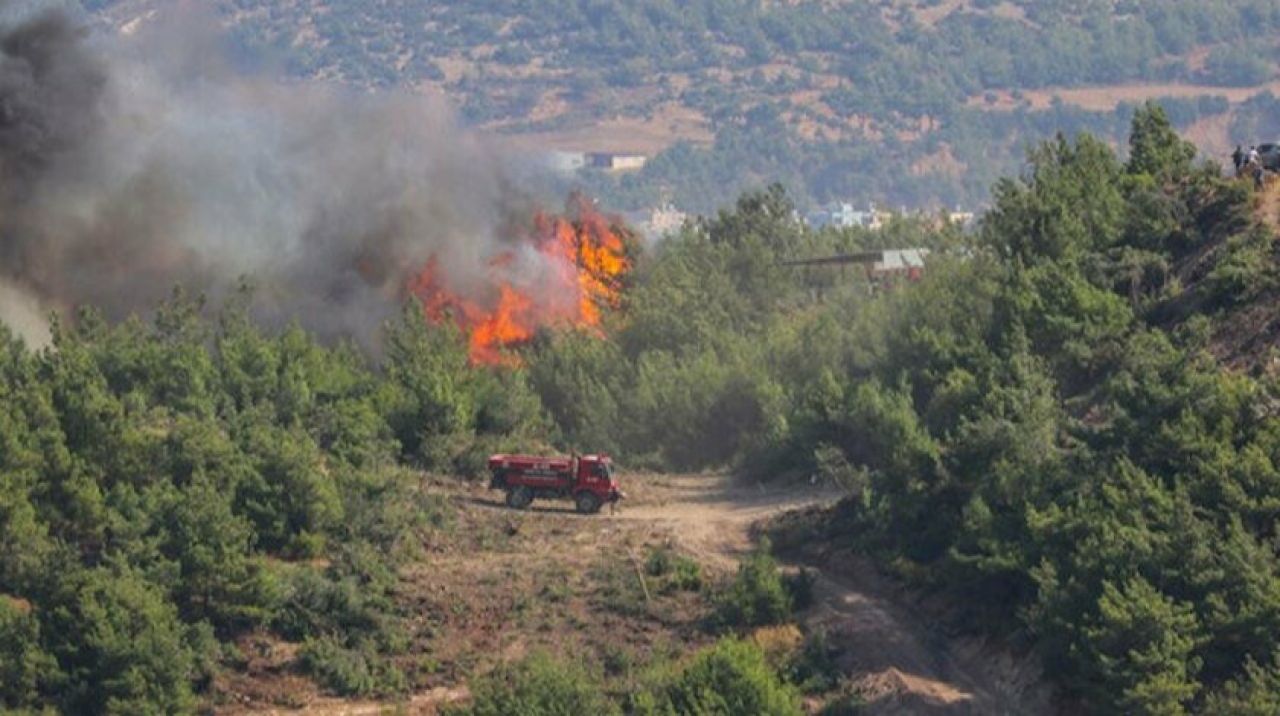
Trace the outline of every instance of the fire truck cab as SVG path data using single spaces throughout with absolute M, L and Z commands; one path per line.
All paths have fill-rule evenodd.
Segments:
M 553 457 L 505 454 L 496 454 L 489 457 L 488 464 L 491 474 L 490 489 L 503 489 L 506 493 L 506 504 L 513 509 L 525 509 L 536 499 L 573 499 L 578 512 L 586 514 L 598 512 L 604 503 L 615 503 L 625 496 L 619 487 L 611 458 L 607 455 L 559 456 Z

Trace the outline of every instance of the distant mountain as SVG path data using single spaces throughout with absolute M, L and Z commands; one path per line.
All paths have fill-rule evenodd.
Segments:
M 920 207 L 982 204 L 993 179 L 1018 169 L 1025 146 L 1055 132 L 1087 129 L 1115 141 L 1125 132 L 1134 103 L 1161 98 L 1175 123 L 1211 155 L 1221 156 L 1235 144 L 1280 135 L 1279 5 L 1272 0 L 804 0 L 771 3 L 760 0 L 458 0 L 442 4 L 400 0 L 215 0 L 219 11 L 244 51 L 282 57 L 289 73 L 371 86 L 407 86 L 446 92 L 469 122 L 547 149 L 637 152 L 652 156 L 643 170 L 618 176 L 588 171 L 581 181 L 620 208 L 640 208 L 668 199 L 681 208 L 705 211 L 734 197 L 743 187 L 781 180 L 805 203 L 836 199 Z M 143 18 L 160 0 L 85 0 L 86 8 L 118 29 Z

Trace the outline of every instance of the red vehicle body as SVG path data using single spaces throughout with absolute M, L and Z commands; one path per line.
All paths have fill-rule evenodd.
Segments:
M 578 512 L 586 514 L 597 512 L 603 504 L 616 502 L 624 497 L 615 476 L 611 458 L 606 455 L 590 455 L 566 457 L 496 454 L 490 457 L 488 463 L 491 474 L 490 489 L 505 489 L 507 506 L 517 509 L 524 509 L 536 498 L 570 498 L 574 500 Z

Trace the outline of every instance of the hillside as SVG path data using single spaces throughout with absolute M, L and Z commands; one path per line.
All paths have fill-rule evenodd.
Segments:
M 585 183 L 619 209 L 642 208 L 668 197 L 683 208 L 704 212 L 730 201 L 744 188 L 782 179 L 803 203 L 835 199 L 925 207 L 981 204 L 995 178 L 1018 170 L 1025 147 L 1057 131 L 1088 130 L 1113 142 L 1121 141 L 1132 106 L 1151 98 L 1163 100 L 1177 127 L 1190 133 L 1207 155 L 1221 158 L 1236 143 L 1264 142 L 1280 131 L 1275 95 L 1280 10 L 1265 0 L 1166 1 L 1067 3 L 1038 0 L 857 1 L 768 3 L 750 0 L 610 2 L 496 3 L 479 0 L 451 3 L 219 0 L 222 17 L 245 54 L 277 58 L 296 76 L 339 80 L 362 86 L 400 86 L 447 95 L 467 120 L 527 146 L 568 150 L 631 151 L 655 155 L 647 168 L 629 177 L 588 176 Z M 114 28 L 132 28 L 156 6 L 154 0 L 98 0 L 84 3 Z
M 579 198 L 561 216 L 535 212 L 505 238 L 559 281 L 511 285 L 512 253 L 497 253 L 475 280 L 498 298 L 491 306 L 448 291 L 432 256 L 389 254 L 387 275 L 367 262 L 302 265 L 402 284 L 402 312 L 375 331 L 357 311 L 375 346 L 308 333 L 327 318 L 298 311 L 287 324 L 269 320 L 290 277 L 264 269 L 221 298 L 192 297 L 180 288 L 144 313 L 115 321 L 87 303 L 47 324 L 48 343 L 33 348 L 0 326 L 0 707 L 13 710 L 106 713 L 412 708 L 485 716 L 570 713 L 639 714 L 859 712 L 1271 714 L 1280 709 L 1280 560 L 1280 386 L 1273 371 L 1275 306 L 1280 305 L 1275 181 L 1260 190 L 1197 156 L 1154 102 L 1130 117 L 1126 157 L 1092 134 L 1054 137 L 1029 151 L 1026 171 L 992 186 L 992 208 L 972 230 L 925 217 L 895 217 L 880 229 L 812 229 L 794 220 L 796 204 L 780 186 L 741 195 L 732 206 L 647 247 Z M 611 453 L 632 492 L 620 515 L 576 515 L 547 499 L 525 513 L 502 507 L 486 489 L 486 456 L 511 451 Z M 836 267 L 797 268 L 792 260 L 906 246 L 931 249 L 921 275 Z M 64 260 L 77 277 L 93 273 L 102 252 L 82 251 Z M 546 286 L 580 300 L 540 307 L 526 292 Z M 131 248 L 150 258 L 169 237 L 144 231 Z M 18 222 L 0 244 L 46 236 Z M 387 235 L 338 228 L 334 245 Z M 397 174 L 374 171 L 359 178 L 398 188 Z

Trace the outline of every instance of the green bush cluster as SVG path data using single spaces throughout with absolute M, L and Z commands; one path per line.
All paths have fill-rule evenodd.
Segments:
M 303 671 L 311 676 L 320 684 L 338 694 L 345 696 L 393 695 L 404 692 L 408 685 L 407 676 L 383 655 L 368 647 L 352 648 L 345 646 L 342 640 L 331 637 L 319 637 L 305 642 L 299 652 L 299 660 Z
M 583 667 L 566 661 L 558 661 L 543 653 L 537 653 L 517 663 L 499 667 L 496 671 L 472 685 L 472 704 L 456 712 L 458 716 L 507 716 L 511 714 L 534 716 L 569 716 L 579 714 L 598 714 L 602 716 L 620 713 L 619 708 L 605 696 L 598 678 Z
M 793 608 L 793 596 L 770 551 L 772 546 L 766 537 L 740 564 L 735 578 L 717 598 L 716 621 L 726 626 L 747 628 L 780 624 L 791 619 Z
M 512 713 L 531 716 L 568 716 L 578 714 L 632 714 L 636 716 L 736 716 L 743 713 L 764 716 L 797 716 L 802 713 L 797 689 L 783 681 L 758 647 L 741 640 L 725 639 L 678 662 L 659 662 L 650 666 L 638 683 L 628 685 L 617 700 L 608 696 L 597 672 L 580 665 L 539 653 L 499 668 L 472 685 L 473 700 L 468 706 L 453 711 L 459 716 L 507 716 Z
M 650 692 L 637 695 L 632 713 L 656 716 L 698 715 L 715 716 L 731 716 L 737 714 L 758 714 L 762 716 L 797 716 L 802 713 L 798 693 L 791 685 L 784 683 L 769 665 L 760 649 L 746 642 L 734 639 L 725 639 L 695 654 L 685 663 L 677 665 L 657 679 L 657 685 Z
M 465 364 L 465 343 L 455 330 L 428 327 L 411 305 L 401 321 L 390 326 L 386 370 L 376 371 L 350 344 L 326 347 L 298 328 L 265 334 L 248 318 L 246 292 L 211 319 L 201 303 L 178 292 L 147 323 L 135 318 L 113 325 L 88 308 L 72 324 L 54 323 L 52 345 L 33 352 L 0 326 L 0 698 L 0 709 L 56 707 L 69 712 L 189 712 L 219 666 L 219 643 L 261 628 L 306 644 L 302 665 L 341 693 L 395 692 L 405 680 L 384 658 L 407 648 L 407 636 L 392 597 L 396 565 L 416 551 L 421 533 L 448 523 L 448 506 L 420 491 L 418 475 L 403 463 L 453 469 L 486 446 L 545 432 L 541 410 L 519 371 L 497 376 Z
M 698 592 L 702 589 L 704 582 L 700 564 L 690 557 L 668 547 L 659 547 L 651 550 L 646 561 L 646 570 L 647 574 L 660 580 L 658 590 L 663 593 L 682 591 Z

